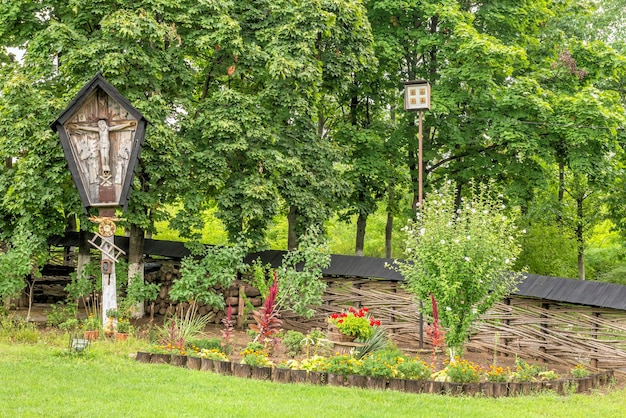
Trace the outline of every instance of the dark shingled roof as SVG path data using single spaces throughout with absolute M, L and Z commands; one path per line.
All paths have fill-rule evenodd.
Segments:
M 599 282 L 525 274 L 523 280 L 517 285 L 518 291 L 513 294 L 518 296 L 538 298 L 559 302 L 617 309 L 626 310 L 626 286 Z M 340 255 L 333 254 L 331 258 L 331 265 L 322 272 L 326 275 L 367 278 L 376 278 L 394 281 L 401 281 L 405 278 L 399 273 L 387 266 L 393 264 L 394 259 Z M 148 255 L 155 255 L 180 259 L 190 254 L 182 242 L 177 242 L 145 239 L 144 253 Z M 273 267 L 280 267 L 285 251 L 269 250 L 249 254 L 244 258 L 247 264 L 259 258 L 264 264 L 269 264 Z M 64 237 L 51 237 L 48 244 L 56 246 L 78 246 L 79 242 L 78 233 L 69 233 Z M 115 236 L 115 244 L 127 252 L 129 238 Z
M 327 275 L 352 277 L 375 278 L 397 281 L 401 281 L 404 279 L 402 275 L 396 271 L 385 266 L 393 263 L 393 259 L 358 256 L 337 255 L 333 254 L 331 257 L 331 262 L 329 267 L 323 270 L 323 274 Z M 286 251 L 272 250 L 267 251 L 252 253 L 246 256 L 245 261 L 248 264 L 259 258 L 263 264 L 269 264 L 273 267 L 277 267 L 281 265 L 282 258 Z
M 534 297 L 568 303 L 577 304 L 626 310 L 626 286 L 595 281 L 587 281 L 527 274 L 522 282 L 517 286 L 518 290 L 515 294 L 519 296 Z

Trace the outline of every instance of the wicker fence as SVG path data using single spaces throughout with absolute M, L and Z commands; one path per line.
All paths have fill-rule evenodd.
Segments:
M 626 368 L 626 311 L 555 303 L 550 301 L 527 298 L 512 298 L 497 304 L 482 317 L 482 321 L 478 323 L 467 346 L 468 350 L 496 352 L 505 355 L 518 355 L 525 358 L 567 365 L 573 365 L 587 360 L 592 368 L 601 369 Z M 420 346 L 420 317 L 419 308 L 412 295 L 404 290 L 401 283 L 379 280 L 336 278 L 325 278 L 328 284 L 323 304 L 312 319 L 305 320 L 289 313 L 283 315 L 284 327 L 304 331 L 314 328 L 325 328 L 327 316 L 348 306 L 368 307 L 374 316 L 382 321 L 399 347 L 412 350 Z M 424 348 L 430 348 L 427 337 L 423 342 Z

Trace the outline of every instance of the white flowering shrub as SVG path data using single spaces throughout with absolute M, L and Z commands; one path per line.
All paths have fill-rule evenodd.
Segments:
M 434 294 L 439 306 L 439 320 L 446 330 L 445 341 L 452 359 L 462 352 L 463 345 L 469 336 L 470 328 L 477 318 L 514 289 L 522 274 L 509 271 L 521 250 L 516 237 L 524 231 L 518 231 L 512 219 L 504 214 L 506 208 L 499 197 L 492 196 L 484 186 L 473 186 L 474 192 L 469 199 L 463 199 L 459 208 L 454 207 L 454 188 L 448 183 L 437 193 L 429 195 L 415 221 L 410 222 L 404 229 L 406 233 L 406 260 L 395 262 L 395 268 L 404 275 L 407 288 L 423 301 L 427 315 L 432 312 L 430 293 Z

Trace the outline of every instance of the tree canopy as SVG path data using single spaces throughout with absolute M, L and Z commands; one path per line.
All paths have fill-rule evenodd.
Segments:
M 469 193 L 469 183 L 494 181 L 508 206 L 519 207 L 529 236 L 555 221 L 563 240 L 575 240 L 579 275 L 584 278 L 584 253 L 592 226 L 609 217 L 624 232 L 623 191 L 624 89 L 626 50 L 624 40 L 623 1 L 564 0 L 483 1 L 307 0 L 298 1 L 78 0 L 13 1 L 0 4 L 0 153 L 4 163 L 0 173 L 0 241 L 19 247 L 19 236 L 37 236 L 39 241 L 68 228 L 68 220 L 79 216 L 81 228 L 90 229 L 67 170 L 60 144 L 49 125 L 83 85 L 99 71 L 151 121 L 126 216 L 128 226 L 151 232 L 158 221 L 166 220 L 186 238 L 199 239 L 205 209 L 215 207 L 232 243 L 244 240 L 253 249 L 267 248 L 267 234 L 276 218 L 288 218 L 289 248 L 296 248 L 298 238 L 309 228 L 335 216 L 347 222 L 356 219 L 355 252 L 362 255 L 368 218 L 379 211 L 386 212 L 389 256 L 394 219 L 406 219 L 416 207 L 418 184 L 417 114 L 403 111 L 402 81 L 425 78 L 432 86 L 431 110 L 424 113 L 424 183 L 426 195 L 445 178 L 454 181 L 458 199 Z M 24 57 L 17 59 L 7 48 L 19 48 Z M 519 260 L 530 260 L 525 247 Z

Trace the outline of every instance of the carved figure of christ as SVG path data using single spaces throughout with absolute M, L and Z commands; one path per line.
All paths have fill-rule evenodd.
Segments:
M 89 125 L 83 125 L 79 126 L 73 125 L 79 131 L 97 132 L 99 135 L 99 145 L 100 157 L 103 174 L 107 176 L 110 175 L 109 155 L 110 151 L 110 141 L 109 134 L 110 132 L 119 131 L 135 125 L 136 121 L 129 121 L 118 124 L 117 125 L 109 126 L 106 119 L 99 119 L 97 128 Z

